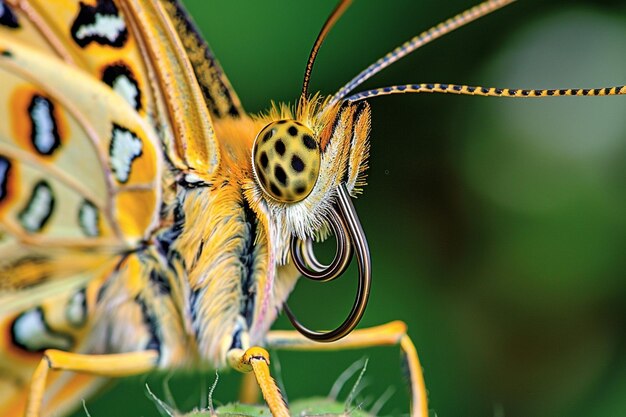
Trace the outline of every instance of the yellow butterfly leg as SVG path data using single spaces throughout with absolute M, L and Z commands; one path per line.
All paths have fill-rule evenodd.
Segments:
M 147 351 L 102 355 L 94 355 L 80 354 L 51 349 L 45 351 L 42 359 L 33 374 L 26 410 L 25 417 L 40 417 L 43 398 L 45 392 L 47 376 L 50 370 L 59 370 L 79 372 L 102 376 L 115 377 L 130 376 L 145 373 L 155 368 L 158 360 L 158 352 L 151 350 Z
M 260 388 L 264 398 L 273 416 L 274 417 L 290 417 L 289 411 L 279 390 L 273 378 L 271 377 L 269 369 L 269 354 L 265 349 L 258 347 L 252 347 L 243 352 L 238 349 L 234 349 L 229 352 L 229 359 L 232 367 L 238 371 L 246 373 L 252 371 Z
M 407 334 L 407 327 L 405 323 L 400 321 L 394 321 L 386 324 L 370 328 L 356 330 L 344 338 L 330 343 L 321 343 L 310 340 L 295 331 L 270 331 L 267 336 L 267 346 L 274 349 L 293 350 L 335 350 L 352 349 L 379 346 L 394 346 L 399 345 L 406 356 L 409 373 L 411 389 L 411 417 L 428 417 L 428 407 L 426 390 L 422 370 L 417 352 L 413 343 Z

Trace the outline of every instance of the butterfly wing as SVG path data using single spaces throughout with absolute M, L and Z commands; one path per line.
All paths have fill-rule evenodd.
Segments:
M 0 125 L 0 243 L 3 255 L 0 261 L 0 286 L 3 298 L 7 293 L 23 300 L 29 298 L 9 290 L 32 291 L 39 286 L 86 271 L 99 269 L 121 252 L 135 247 L 156 223 L 160 198 L 160 163 L 156 134 L 121 97 L 83 72 L 11 39 L 0 37 L 0 77 L 4 85 L 0 92 L 0 114 L 6 115 L 6 122 Z M 8 310 L 9 303 L 0 297 L 0 312 Z
M 57 59 L 12 39 L 0 37 L 0 114 L 6 115 L 5 122 L 0 124 L 0 289 L 0 327 L 4 335 L 0 340 L 0 410 L 11 413 L 22 408 L 31 374 L 46 348 L 73 349 L 89 337 L 87 324 L 73 327 L 66 317 L 68 303 L 80 287 L 87 285 L 92 298 L 96 288 L 118 263 L 120 254 L 138 247 L 157 223 L 160 203 L 160 176 L 161 168 L 158 138 L 155 132 L 124 99 L 86 73 Z M 98 379 L 91 376 L 61 373 L 51 376 L 48 392 L 48 410 L 61 410 L 76 404 L 76 399 L 88 395 L 99 386 Z
M 108 85 L 128 102 L 138 113 L 152 124 L 156 124 L 158 115 L 156 101 L 150 85 L 150 69 L 144 61 L 137 38 L 130 33 L 124 16 L 116 5 L 110 1 L 99 1 L 89 4 L 85 2 L 61 0 L 52 1 L 36 0 L 19 1 L 13 0 L 5 0 L 3 8 L 6 23 L 10 20 L 12 24 L 0 24 L 0 35 L 18 40 L 42 52 L 83 70 Z M 166 125 L 164 120 L 160 125 Z
M 177 1 L 95 0 L 84 2 L 69 0 L 0 0 L 0 112 L 4 120 L 0 125 L 0 330 L 5 336 L 0 339 L 0 412 L 20 415 L 30 377 L 46 346 L 73 350 L 89 338 L 90 317 L 76 330 L 59 318 L 67 311 L 66 304 L 82 291 L 93 295 L 118 263 L 120 254 L 138 247 L 157 223 L 160 202 L 172 198 L 171 184 L 176 170 L 193 172 L 210 178 L 220 161 L 211 119 L 234 117 L 244 113 L 238 99 L 211 52 Z M 47 410 L 63 411 L 98 388 L 98 378 L 68 373 L 52 373 L 47 390 Z M 39 319 L 38 335 L 26 339 L 43 341 L 43 345 L 26 350 L 15 336 L 16 323 Z M 173 170 L 161 168 L 160 151 Z M 72 347 L 62 345 L 73 339 Z
M 167 159 L 176 167 L 184 169 L 193 168 L 196 173 L 209 174 L 215 170 L 219 157 L 210 118 L 235 117 L 243 112 L 238 99 L 210 50 L 179 3 L 171 0 L 157 2 L 96 0 L 90 3 L 64 0 L 0 0 L 0 36 L 9 45 L 25 45 L 42 54 L 39 66 L 44 67 L 53 60 L 62 60 L 69 66 L 82 69 L 111 87 L 147 122 L 157 128 Z M 21 303 L 20 299 L 39 300 L 51 291 L 63 290 L 62 285 L 48 277 L 73 276 L 79 283 L 89 279 L 80 271 L 91 270 L 102 264 L 101 256 L 83 251 L 80 257 L 55 256 L 54 252 L 67 251 L 66 245 L 54 246 L 54 237 L 62 237 L 66 243 L 72 238 L 81 240 L 78 246 L 116 245 L 115 238 L 128 237 L 117 225 L 123 223 L 122 214 L 135 209 L 137 218 L 150 219 L 151 206 L 134 205 L 147 208 L 142 211 L 129 204 L 125 211 L 104 210 L 112 191 L 106 174 L 93 175 L 94 167 L 103 165 L 99 153 L 84 153 L 82 148 L 66 142 L 64 135 L 74 134 L 78 120 L 69 109 L 83 108 L 62 91 L 57 91 L 55 100 L 38 90 L 37 82 L 43 80 L 50 84 L 49 72 L 35 67 L 30 81 L 3 74 L 6 86 L 3 112 L 12 118 L 13 131 L 4 123 L 3 141 L 4 157 L 0 161 L 2 212 L 2 230 L 0 234 L 0 247 L 5 255 L 1 264 L 7 278 L 0 283 L 0 289 L 19 289 L 24 292 L 5 295 L 5 311 Z M 30 220 L 22 211 L 26 203 L 48 198 L 58 212 L 69 213 L 77 207 L 83 219 L 98 217 L 99 239 L 82 239 L 87 232 L 44 217 L 19 225 L 14 219 Z M 40 115 L 48 111 L 53 129 L 51 155 L 43 156 L 29 143 L 32 111 Z M 71 85 L 74 93 L 90 89 L 93 84 L 85 80 L 79 88 L 66 78 L 54 82 L 61 87 Z M 58 182 L 52 191 L 49 181 L 40 181 L 51 170 Z M 27 257 L 23 255 L 23 239 L 31 239 Z M 30 291 L 37 286 L 40 297 L 25 296 L 24 291 Z M 162 193 L 172 198 L 170 187 L 162 183 Z M 134 169 L 149 177 L 155 170 Z M 46 239 L 41 239 L 40 233 L 31 234 L 46 227 Z M 103 190 L 109 193 L 95 197 L 94 192 Z M 58 145 L 63 144 L 64 152 L 57 152 Z M 63 285 L 76 286 L 74 282 L 66 281 Z M 55 102 L 62 97 L 66 104 Z M 140 225 L 133 233 L 145 229 Z M 124 138 L 123 130 L 116 133 Z M 17 139 L 21 147 L 14 146 Z
M 41 351 L 47 347 L 52 347 L 69 350 L 87 339 L 98 291 L 106 273 L 99 278 L 91 280 L 85 289 L 50 297 L 36 307 L 0 317 L 0 330 L 5 337 L 0 338 L 0 414 L 4 417 L 23 417 L 30 381 L 34 370 L 41 360 Z M 77 407 L 81 398 L 87 398 L 103 386 L 105 379 L 90 375 L 67 372 L 53 372 L 48 376 L 44 416 L 53 415 L 60 416 Z
M 213 119 L 236 118 L 246 114 L 239 99 L 207 43 L 202 36 L 191 17 L 177 0 L 162 0 L 163 7 L 183 44 L 208 108 Z
M 176 168 L 183 170 L 191 169 L 201 176 L 213 173 L 219 163 L 219 153 L 211 118 L 236 117 L 244 113 L 239 100 L 217 61 L 181 4 L 175 0 L 148 1 L 144 0 L 94 0 L 87 2 L 72 0 L 4 0 L 4 19 L 0 19 L 0 35 L 13 37 L 88 72 L 111 87 L 129 102 L 149 123 L 157 128 L 167 159 Z

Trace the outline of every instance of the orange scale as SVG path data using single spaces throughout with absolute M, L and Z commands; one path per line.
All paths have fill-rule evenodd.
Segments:
M 121 229 L 125 236 L 130 240 L 134 239 L 139 240 L 143 238 L 145 232 L 153 222 L 154 208 L 157 203 L 157 195 L 155 191 L 147 190 L 130 190 L 128 191 L 123 191 L 117 194 L 115 200 L 115 205 L 116 215 Z
M 138 137 L 142 142 L 142 153 L 131 162 L 130 171 L 128 181 L 124 184 L 128 186 L 136 184 L 150 184 L 154 182 L 157 174 L 157 168 L 155 151 L 152 143 L 138 132 Z

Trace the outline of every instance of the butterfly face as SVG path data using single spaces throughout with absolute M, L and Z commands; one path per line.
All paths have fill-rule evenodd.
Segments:
M 286 106 L 272 110 L 260 121 L 264 126 L 257 135 L 251 150 L 252 168 L 252 192 L 249 196 L 252 207 L 259 205 L 267 208 L 271 214 L 268 219 L 280 234 L 275 243 L 281 247 L 278 258 L 286 262 L 288 255 L 288 243 L 293 239 L 322 238 L 328 235 L 328 219 L 336 199 L 338 186 L 343 183 L 351 195 L 359 194 L 364 183 L 369 149 L 370 111 L 366 103 L 336 105 L 328 106 L 328 102 L 315 99 L 310 103 L 298 108 L 294 116 Z

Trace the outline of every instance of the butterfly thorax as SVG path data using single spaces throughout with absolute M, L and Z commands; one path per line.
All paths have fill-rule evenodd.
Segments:
M 151 316 L 160 322 L 154 324 L 164 367 L 199 361 L 213 367 L 224 366 L 228 350 L 235 348 L 246 348 L 253 344 L 262 344 L 262 338 L 272 323 L 295 282 L 297 275 L 293 268 L 281 265 L 276 254 L 277 245 L 272 246 L 268 237 L 275 226 L 260 206 L 250 201 L 246 194 L 253 186 L 250 150 L 256 134 L 264 122 L 245 117 L 216 124 L 216 133 L 220 138 L 221 156 L 220 169 L 210 181 L 202 179 L 191 170 L 180 175 L 176 187 L 176 197 L 170 206 L 165 209 L 165 227 L 155 233 L 153 246 L 146 250 L 141 262 L 153 271 L 143 275 L 153 278 L 142 294 L 146 311 L 159 311 Z M 181 332 L 188 341 L 186 350 L 180 348 Z M 167 283 L 166 295 L 163 291 L 163 282 Z

